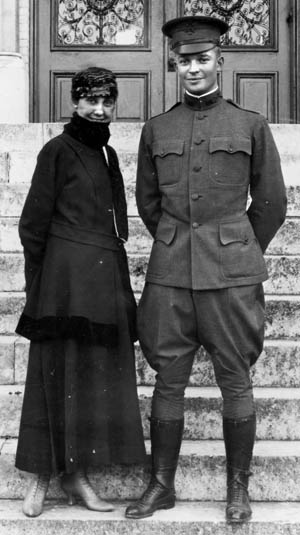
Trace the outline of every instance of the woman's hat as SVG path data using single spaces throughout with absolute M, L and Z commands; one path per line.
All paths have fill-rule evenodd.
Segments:
M 108 96 L 116 99 L 118 95 L 118 91 L 116 78 L 113 72 L 107 69 L 98 67 L 90 67 L 75 74 L 72 80 L 71 96 L 74 101 L 77 101 L 81 98 L 86 98 L 92 96 Z

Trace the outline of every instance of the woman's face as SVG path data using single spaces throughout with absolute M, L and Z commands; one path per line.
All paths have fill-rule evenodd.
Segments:
M 115 107 L 115 99 L 111 97 L 107 96 L 96 95 L 84 98 L 80 98 L 77 103 L 77 111 L 78 115 L 92 122 L 96 122 L 107 123 L 111 122 L 113 114 Z

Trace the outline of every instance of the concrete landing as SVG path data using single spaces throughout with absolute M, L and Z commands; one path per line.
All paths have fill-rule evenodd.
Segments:
M 59 535 L 89 535 L 93 534 L 102 535 L 227 535 L 300 535 L 300 503 L 274 503 L 270 504 L 252 503 L 253 515 L 252 519 L 248 524 L 233 527 L 226 524 L 224 517 L 225 504 L 208 502 L 200 503 L 185 502 L 177 504 L 174 509 L 166 511 L 158 511 L 151 517 L 141 520 L 129 520 L 124 518 L 126 503 L 117 503 L 115 511 L 108 513 L 99 513 L 90 511 L 79 505 L 69 507 L 61 502 L 46 502 L 44 512 L 40 517 L 33 519 L 26 518 L 21 511 L 22 501 L 1 500 L 0 505 L 0 535 L 7 535 Z

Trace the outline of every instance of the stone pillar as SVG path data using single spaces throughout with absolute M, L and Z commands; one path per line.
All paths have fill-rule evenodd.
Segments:
M 24 62 L 20 54 L 12 53 L 0 52 L 0 123 L 21 123 L 28 122 L 27 98 L 26 75 Z
M 0 123 L 21 123 L 28 122 L 29 114 L 28 96 L 29 92 L 29 77 L 28 66 L 29 44 L 29 0 L 0 0 Z

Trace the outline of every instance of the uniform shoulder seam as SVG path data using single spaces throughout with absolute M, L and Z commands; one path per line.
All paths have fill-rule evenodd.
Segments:
M 261 115 L 260 112 L 251 109 L 245 108 L 243 107 L 238 104 L 231 99 L 226 99 L 226 102 L 239 109 L 243 111 L 245 111 L 253 113 L 259 115 Z
M 151 120 L 164 115 L 168 113 L 177 107 L 181 104 L 180 100 L 179 102 L 175 103 L 172 107 L 165 111 L 150 118 L 149 120 L 151 121 Z

